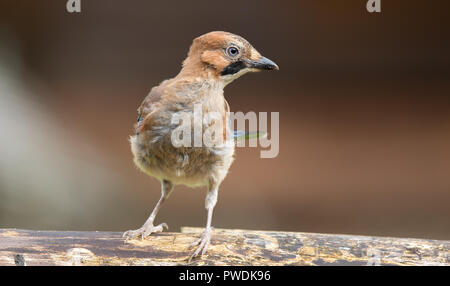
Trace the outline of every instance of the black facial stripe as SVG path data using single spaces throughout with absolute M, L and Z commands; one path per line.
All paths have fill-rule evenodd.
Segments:
M 221 71 L 221 75 L 229 75 L 234 74 L 238 72 L 246 67 L 243 61 L 238 61 L 231 64 L 224 68 L 222 72 Z

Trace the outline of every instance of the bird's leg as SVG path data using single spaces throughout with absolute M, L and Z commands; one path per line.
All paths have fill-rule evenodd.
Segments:
M 190 262 L 195 256 L 196 258 L 199 254 L 201 255 L 205 254 L 207 248 L 210 242 L 212 231 L 211 223 L 213 211 L 215 205 L 217 201 L 218 190 L 217 186 L 213 188 L 209 188 L 206 197 L 205 202 L 205 206 L 207 210 L 207 222 L 206 227 L 200 238 L 191 244 L 190 247 L 198 245 L 197 249 L 193 252 L 189 259 Z
M 126 231 L 123 235 L 125 238 L 125 242 L 132 238 L 136 237 L 140 235 L 142 239 L 150 235 L 151 233 L 162 232 L 164 227 L 168 230 L 168 226 L 166 223 L 162 223 L 156 226 L 153 225 L 154 220 L 161 207 L 163 203 L 169 196 L 173 189 L 173 185 L 170 181 L 164 180 L 161 183 L 161 196 L 158 202 L 154 208 L 152 212 L 142 227 L 136 230 L 132 230 Z

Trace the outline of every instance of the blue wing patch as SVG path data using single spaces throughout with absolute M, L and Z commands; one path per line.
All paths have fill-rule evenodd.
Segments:
M 137 125 L 136 129 L 137 130 L 140 126 L 142 122 L 142 120 L 143 120 L 141 115 L 139 115 L 137 119 Z M 137 135 L 138 135 L 140 134 L 136 131 L 136 134 Z
M 250 132 L 249 132 L 242 130 L 234 130 L 233 133 L 233 138 L 236 140 L 245 140 L 255 138 L 263 138 L 267 136 L 267 133 L 262 131 Z

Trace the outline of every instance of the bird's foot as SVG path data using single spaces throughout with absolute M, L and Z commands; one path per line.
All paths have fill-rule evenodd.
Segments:
M 166 223 L 162 223 L 156 226 L 152 224 L 145 225 L 147 224 L 145 224 L 140 228 L 136 230 L 131 230 L 124 232 L 123 236 L 121 237 L 124 237 L 126 242 L 130 239 L 140 236 L 142 240 L 143 239 L 144 239 L 152 233 L 162 232 L 164 228 L 168 229 L 168 225 Z
M 204 230 L 204 231 L 199 239 L 194 242 L 190 244 L 189 248 L 193 247 L 198 245 L 197 249 L 193 252 L 189 259 L 189 262 L 194 258 L 200 255 L 200 256 L 204 255 L 208 246 L 210 242 L 213 227 L 209 227 Z

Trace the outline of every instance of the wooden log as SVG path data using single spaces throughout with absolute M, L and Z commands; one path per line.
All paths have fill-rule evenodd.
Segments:
M 212 240 L 206 255 L 199 259 L 195 259 L 188 264 L 187 260 L 190 252 L 188 245 L 197 239 L 202 230 L 201 228 L 183 227 L 181 233 L 163 233 L 153 234 L 145 240 L 134 239 L 125 244 L 119 232 L 39 231 L 12 229 L 0 229 L 0 265 L 450 265 L 450 241 L 445 241 L 418 239 L 306 233 L 265 231 L 214 229 Z

